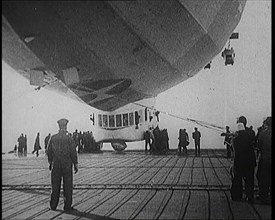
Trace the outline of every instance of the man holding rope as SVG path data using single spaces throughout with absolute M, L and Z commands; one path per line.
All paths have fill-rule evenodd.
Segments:
M 226 126 L 226 132 L 221 133 L 221 136 L 225 136 L 224 145 L 226 145 L 227 153 L 227 158 L 231 158 L 232 150 L 231 139 L 232 135 L 229 129 L 229 126 Z

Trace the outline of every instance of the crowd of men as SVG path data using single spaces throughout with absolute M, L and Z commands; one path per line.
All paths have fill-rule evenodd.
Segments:
M 271 204 L 271 144 L 272 128 L 271 117 L 267 117 L 263 122 L 262 126 L 258 128 L 257 135 L 253 130 L 253 126 L 247 127 L 247 120 L 245 116 L 240 116 L 237 121 L 237 132 L 231 132 L 229 126 L 226 126 L 226 131 L 221 134 L 221 136 L 225 136 L 224 142 L 227 152 L 226 156 L 232 160 L 232 166 L 230 171 L 232 183 L 231 188 L 231 198 L 235 201 L 240 201 L 244 199 L 249 203 L 254 203 L 254 177 L 256 171 L 256 178 L 258 182 L 259 190 L 259 195 L 255 198 L 260 201 L 261 204 Z M 149 150 L 151 153 L 158 152 L 165 152 L 169 151 L 168 134 L 166 129 L 161 131 L 157 126 L 155 129 L 150 128 L 149 130 L 145 132 L 145 152 L 148 152 L 148 144 L 150 148 Z M 185 129 L 179 129 L 179 138 L 178 151 L 180 155 L 182 153 L 187 154 L 187 147 L 190 142 L 188 134 Z M 195 127 L 191 137 L 194 139 L 195 149 L 195 155 L 200 155 L 200 142 L 201 134 Z M 243 181 L 244 183 L 244 192 L 245 196 L 243 199 Z
M 20 137 L 18 139 L 18 145 L 19 146 L 15 145 L 14 150 L 15 154 L 17 150 L 18 153 L 18 157 L 23 157 L 27 156 L 27 136 L 25 133 L 25 137 L 23 134 L 23 132 Z
M 144 133 L 145 145 L 145 152 L 156 153 L 165 153 L 169 151 L 169 139 L 167 129 L 163 129 L 161 130 L 157 125 L 154 129 L 151 127 Z M 180 155 L 183 151 L 183 153 L 187 154 L 187 147 L 189 144 L 189 138 L 188 134 L 185 129 L 180 129 L 179 131 L 179 135 L 178 140 L 179 138 L 178 151 Z M 192 134 L 192 138 L 194 139 L 195 147 L 195 155 L 200 155 L 200 142 L 201 134 L 195 126 L 194 130 L 195 130 Z M 148 148 L 149 145 L 149 150 Z
M 78 153 L 86 153 L 97 152 L 101 150 L 99 146 L 96 142 L 94 138 L 93 133 L 92 131 L 80 132 L 79 133 L 77 129 L 72 134 L 68 132 L 67 131 L 68 135 L 72 137 L 75 143 L 75 147 L 78 149 Z M 27 156 L 27 135 L 23 136 L 23 132 L 20 137 L 18 139 L 18 145 L 15 145 L 15 146 L 13 151 L 10 151 L 14 153 L 20 157 Z M 42 149 L 40 143 L 40 133 L 38 132 L 36 136 L 32 154 L 36 154 L 37 158 L 39 155 L 39 151 Z M 44 141 L 45 153 L 47 153 L 48 145 L 49 141 L 51 138 L 51 133 L 50 133 L 45 137 Z
M 165 153 L 169 151 L 169 139 L 167 129 L 159 129 L 159 127 L 157 125 L 155 129 L 154 130 L 151 126 L 149 129 L 150 130 L 145 131 L 144 137 L 145 141 L 145 152 L 154 153 Z M 149 148 L 148 150 L 148 146 L 149 144 Z
M 229 126 L 226 126 L 226 131 L 220 135 L 225 136 L 224 143 L 227 149 L 227 157 L 232 159 L 232 166 L 230 171 L 232 180 L 231 191 L 231 196 L 232 200 L 237 201 L 243 200 L 243 183 L 244 181 L 245 195 L 245 200 L 249 203 L 254 203 L 254 182 L 255 170 L 256 172 L 256 178 L 258 182 L 259 190 L 259 194 L 256 198 L 263 204 L 271 204 L 271 154 L 272 118 L 268 117 L 264 120 L 262 126 L 258 128 L 257 135 L 253 130 L 253 126 L 247 127 L 247 120 L 245 116 L 240 116 L 237 121 L 238 131 L 230 133 Z
M 93 133 L 92 131 L 87 131 L 82 133 L 81 130 L 79 133 L 77 129 L 73 132 L 72 136 L 76 144 L 76 147 L 78 147 L 78 153 L 86 153 L 97 152 L 101 150 L 99 146 L 96 142 L 94 138 Z

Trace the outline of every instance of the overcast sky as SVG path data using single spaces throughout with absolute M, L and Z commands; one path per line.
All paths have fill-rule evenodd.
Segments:
M 236 56 L 234 65 L 225 66 L 224 61 L 220 54 L 212 61 L 210 70 L 201 70 L 197 75 L 161 94 L 157 98 L 157 109 L 185 118 L 191 118 L 224 127 L 228 124 L 234 131 L 236 123 L 236 118 L 241 115 L 245 115 L 248 120 L 248 125 L 252 125 L 255 131 L 262 123 L 263 119 L 271 114 L 271 1 L 258 0 L 248 0 L 245 7 L 241 20 L 235 31 L 239 33 L 239 40 L 231 40 L 231 46 L 235 49 Z M 28 152 L 32 151 L 36 133 L 41 132 L 41 144 L 44 148 L 43 138 L 50 132 L 54 133 L 58 130 L 56 122 L 60 117 L 67 117 L 70 121 L 67 129 L 72 132 L 76 129 L 83 131 L 90 130 L 89 114 L 92 112 L 92 108 L 50 91 L 42 89 L 38 92 L 31 87 L 26 79 L 9 67 L 6 63 L 2 61 L 2 153 L 13 149 L 21 132 L 28 135 Z M 160 127 L 168 129 L 170 141 L 170 148 L 177 148 L 178 128 L 186 128 L 190 136 L 195 126 L 202 132 L 201 148 L 223 148 L 223 139 L 218 131 L 210 129 L 165 115 L 160 114 Z M 136 146 L 143 149 L 143 143 L 130 144 L 130 149 Z M 194 148 L 193 141 L 188 148 Z

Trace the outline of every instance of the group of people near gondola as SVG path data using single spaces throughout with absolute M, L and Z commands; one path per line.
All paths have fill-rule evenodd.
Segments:
M 157 125 L 154 129 L 151 127 L 144 133 L 145 145 L 145 152 L 156 153 L 164 153 L 169 151 L 169 139 L 167 129 L 162 129 L 161 131 Z M 188 133 L 187 133 L 185 128 L 179 130 L 179 135 L 178 140 L 179 138 L 178 149 L 178 153 L 180 154 L 182 153 L 187 154 L 187 147 L 189 144 L 189 138 Z M 194 130 L 195 130 L 192 134 L 192 138 L 194 139 L 195 149 L 195 155 L 200 155 L 200 142 L 201 134 L 195 126 Z M 148 148 L 149 145 L 149 150 Z
M 27 143 L 27 135 L 22 133 L 20 137 L 17 139 L 18 143 L 18 145 L 15 145 L 14 150 L 14 154 L 15 152 L 18 156 L 19 157 L 26 157 L 27 155 L 27 148 L 28 150 Z M 37 157 L 39 154 L 39 150 L 41 149 L 39 136 L 39 132 L 38 132 L 36 137 L 34 145 L 34 150 L 33 148 L 32 154 L 33 154 L 36 152 Z
M 157 127 L 153 129 L 151 126 L 144 134 L 145 144 L 145 152 L 156 153 L 165 153 L 169 151 L 169 139 L 167 129 L 159 129 L 158 125 Z M 148 150 L 148 146 L 149 144 L 149 148 Z
M 75 141 L 75 145 L 78 151 L 78 153 L 84 153 L 91 152 L 100 151 L 100 149 L 94 138 L 92 131 L 82 132 L 78 132 L 77 129 L 72 134 L 68 132 L 68 136 L 69 134 L 73 139 Z M 15 146 L 12 152 L 19 156 L 17 157 L 27 156 L 27 135 L 23 136 L 23 132 L 20 137 L 18 139 L 18 145 L 15 145 Z M 36 136 L 33 149 L 32 154 L 36 154 L 37 158 L 39 155 L 40 150 L 42 150 L 40 143 L 40 133 L 38 132 Z M 44 142 L 45 153 L 47 153 L 48 144 L 50 139 L 51 139 L 51 133 L 50 133 L 45 137 Z
M 96 142 L 94 138 L 93 133 L 92 131 L 87 131 L 82 133 L 80 130 L 79 133 L 77 129 L 73 132 L 72 136 L 75 142 L 76 146 L 78 150 L 78 153 L 88 153 L 100 151 L 100 147 L 99 146 Z
M 18 145 L 19 146 L 15 145 L 14 152 L 18 154 L 18 157 L 23 157 L 27 156 L 27 137 L 26 133 L 24 137 L 23 132 L 20 137 L 18 139 Z
M 270 204 L 271 196 L 271 144 L 272 128 L 271 117 L 267 117 L 263 122 L 262 126 L 258 128 L 257 135 L 253 130 L 253 126 L 247 127 L 247 120 L 245 116 L 240 116 L 237 121 L 237 131 L 231 132 L 229 126 L 226 126 L 226 131 L 220 135 L 225 137 L 224 142 L 226 146 L 226 156 L 232 160 L 232 166 L 230 170 L 232 183 L 231 188 L 231 196 L 232 200 L 237 201 L 243 200 L 243 183 L 244 181 L 245 195 L 245 200 L 249 203 L 254 203 L 254 181 L 255 173 L 259 188 L 259 194 L 256 198 L 263 204 Z M 169 149 L 167 129 L 162 130 L 161 131 L 158 126 L 154 129 L 151 128 L 145 132 L 145 151 L 148 152 L 148 144 L 149 146 L 149 152 L 153 153 L 158 152 L 167 152 Z M 179 130 L 178 154 L 187 154 L 187 147 L 190 142 L 188 134 L 185 128 Z M 201 134 L 195 126 L 192 136 L 194 140 L 195 150 L 195 156 L 200 155 L 200 142 Z
M 190 143 L 189 137 L 188 133 L 187 133 L 185 128 L 179 130 L 179 135 L 178 140 L 179 138 L 178 149 L 178 153 L 180 154 L 182 153 L 187 154 L 187 147 Z M 197 127 L 195 127 L 194 130 L 193 134 L 192 132 L 192 137 L 194 140 L 195 151 L 195 155 L 200 155 L 200 143 L 201 133 L 199 132 Z

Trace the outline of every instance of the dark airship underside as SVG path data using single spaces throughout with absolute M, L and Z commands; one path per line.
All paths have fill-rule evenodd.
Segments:
M 2 2 L 2 59 L 21 74 L 30 79 L 38 75 L 44 77 L 44 83 L 48 81 L 49 87 L 65 91 L 63 87 L 59 87 L 54 83 L 50 83 L 52 78 L 56 79 L 72 91 L 84 102 L 98 109 L 106 111 L 113 111 L 129 103 L 152 97 L 182 82 L 197 73 L 222 50 L 227 41 L 239 22 L 246 1 L 238 0 L 171 0 L 169 1 L 27 1 L 10 1 Z

